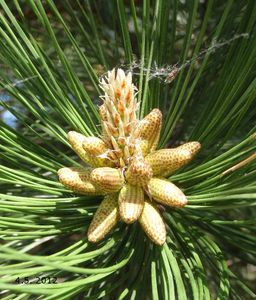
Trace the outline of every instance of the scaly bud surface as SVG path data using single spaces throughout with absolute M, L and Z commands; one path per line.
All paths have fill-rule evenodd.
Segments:
M 142 186 L 146 186 L 153 174 L 152 170 L 149 164 L 144 160 L 143 156 L 135 156 L 132 160 L 132 161 L 125 174 L 126 179 L 130 184 L 135 185 Z
M 113 193 L 119 191 L 124 184 L 124 178 L 119 169 L 116 169 L 108 167 L 104 167 L 100 168 L 97 168 L 92 171 L 90 177 L 91 180 L 94 185 L 106 193 Z
M 186 164 L 193 158 L 193 156 L 189 150 L 176 148 L 177 149 L 161 149 L 157 151 L 155 151 L 147 155 L 145 159 L 146 162 L 151 166 L 154 176 L 156 175 L 167 176 Z
M 140 216 L 143 209 L 144 203 L 144 192 L 142 188 L 138 186 L 127 184 L 121 189 L 121 190 L 119 194 L 118 205 L 119 203 L 119 213 L 122 220 L 126 223 L 132 223 L 136 221 Z
M 149 192 L 152 197 L 158 202 L 162 204 L 174 207 L 182 207 L 186 205 L 187 203 L 187 199 L 185 195 L 183 193 L 177 186 L 165 179 L 163 179 L 154 177 L 149 181 L 148 188 Z
M 108 141 L 108 143 L 112 143 L 113 149 L 118 153 L 119 165 L 123 167 L 129 156 L 129 137 L 136 127 L 137 121 L 136 115 L 137 103 L 135 96 L 135 91 L 136 89 L 132 82 L 132 77 L 131 73 L 125 74 L 122 69 L 118 69 L 116 73 L 115 69 L 107 73 L 109 75 L 101 81 L 101 87 L 104 92 L 103 98 L 103 104 L 100 108 L 100 112 L 103 130 L 103 139 Z
M 62 168 L 58 171 L 59 181 L 64 185 L 71 190 L 82 194 L 93 195 L 100 195 L 104 194 L 104 192 L 100 190 L 91 182 L 90 177 L 92 170 L 91 168 L 78 168 L 72 167 L 74 168 Z

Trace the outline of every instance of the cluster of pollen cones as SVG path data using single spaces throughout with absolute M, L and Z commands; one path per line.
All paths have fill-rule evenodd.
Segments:
M 101 138 L 97 137 L 87 137 L 74 131 L 68 132 L 68 140 L 72 148 L 88 167 L 79 167 L 63 168 L 58 171 L 59 181 L 68 188 L 78 193 L 89 195 L 104 195 L 104 198 L 97 210 L 89 227 L 87 235 L 89 241 L 94 242 L 100 241 L 117 223 L 120 219 L 128 224 L 138 221 L 147 235 L 155 244 L 162 245 L 166 239 L 166 230 L 164 222 L 157 205 L 158 204 L 174 207 L 184 207 L 187 203 L 186 197 L 180 189 L 165 178 L 181 167 L 188 163 L 200 149 L 200 142 L 188 142 L 176 148 L 156 150 L 158 144 L 162 122 L 162 115 L 160 109 L 153 109 L 143 120 L 138 120 L 136 114 L 138 106 L 136 99 L 136 88 L 133 84 L 131 73 L 125 74 L 122 69 L 109 71 L 107 75 L 99 84 L 104 92 L 103 103 L 99 108 L 102 130 Z

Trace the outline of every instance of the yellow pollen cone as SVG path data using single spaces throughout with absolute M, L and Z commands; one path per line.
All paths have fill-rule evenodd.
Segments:
M 97 168 L 92 171 L 90 177 L 91 180 L 94 185 L 106 193 L 112 193 L 116 192 L 121 189 L 121 188 L 124 184 L 124 178 L 119 169 L 112 168 L 108 167 L 100 167 L 102 168 Z
M 69 189 L 75 192 L 88 195 L 100 195 L 105 194 L 97 188 L 93 184 L 90 180 L 90 175 L 93 169 L 89 168 L 77 168 L 73 167 L 71 168 L 62 168 L 58 171 L 59 181 L 65 186 Z
M 192 156 L 192 157 L 198 153 L 201 148 L 201 144 L 199 142 L 193 141 L 191 142 L 189 142 L 182 145 L 177 148 L 177 149 L 184 150 L 189 150 Z
M 90 164 L 90 160 L 86 152 L 83 148 L 83 143 L 86 138 L 85 136 L 81 134 L 74 131 L 69 131 L 67 137 L 69 142 L 72 148 L 83 161 Z
M 143 156 L 144 157 L 148 154 L 149 150 L 149 145 L 148 141 L 144 140 L 141 140 L 139 137 L 131 142 L 129 140 L 128 145 L 129 153 L 133 156 L 138 154 Z
M 179 146 L 178 148 L 172 149 L 163 149 L 152 152 L 145 157 L 145 161 L 151 166 L 154 176 L 156 175 L 160 175 L 164 177 L 169 175 L 189 162 L 193 157 L 193 156 L 189 150 L 183 149 L 179 149 Z
M 148 189 L 151 196 L 158 202 L 162 204 L 174 207 L 182 207 L 186 205 L 187 203 L 187 199 L 186 197 L 180 189 L 172 183 L 167 180 L 154 177 L 152 178 L 151 178 L 148 184 Z
M 144 158 L 141 156 L 137 157 L 135 156 L 132 161 L 125 174 L 126 179 L 130 184 L 135 185 L 144 186 L 146 185 L 153 174 L 152 170 L 149 164 L 145 162 Z
M 119 213 L 122 220 L 126 223 L 132 223 L 136 221 L 140 216 L 142 212 L 144 204 L 144 192 L 142 188 L 138 186 L 134 186 L 129 184 L 126 184 L 121 190 L 119 194 L 118 205 L 119 203 Z
M 162 114 L 160 110 L 156 108 L 155 108 L 143 119 L 140 121 L 136 128 L 134 134 L 134 139 L 141 138 L 139 139 L 148 141 L 148 148 L 149 152 L 153 151 L 156 149 L 159 140 L 162 123 Z
M 85 150 L 93 166 L 99 167 L 106 166 L 110 166 L 110 167 L 114 166 L 114 161 L 109 157 L 108 153 L 110 152 L 106 145 L 104 141 L 97 137 L 86 137 L 82 145 L 84 150 Z
M 139 143 L 139 146 L 141 150 L 143 157 L 144 157 L 148 154 L 149 150 L 149 142 L 145 140 L 141 140 Z
M 87 233 L 88 239 L 91 242 L 97 242 L 103 239 L 110 230 L 116 225 L 119 220 L 118 209 L 117 195 L 115 194 L 111 194 L 113 195 L 107 195 L 102 202 L 98 208 L 96 212 L 90 225 Z
M 134 135 L 135 139 L 138 138 L 148 141 L 149 152 L 155 150 L 158 144 L 159 140 L 162 122 L 162 114 L 160 110 L 158 109 L 153 109 L 145 118 L 140 121 L 136 129 L 135 130 Z
M 140 223 L 143 229 L 152 242 L 153 242 L 158 245 L 162 245 L 165 243 L 166 239 L 166 230 L 164 222 L 162 217 L 159 212 L 159 211 L 156 206 L 152 204 L 153 203 L 147 200 L 146 199 L 142 213 L 139 219 L 139 223 Z
M 100 138 L 92 136 L 93 137 L 86 137 L 83 143 L 83 147 L 88 154 L 92 155 L 96 155 L 104 153 L 107 149 L 107 147 L 103 140 L 100 139 Z

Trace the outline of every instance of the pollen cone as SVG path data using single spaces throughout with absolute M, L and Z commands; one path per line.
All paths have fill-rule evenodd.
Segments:
M 155 150 L 158 144 L 159 140 L 162 122 L 162 114 L 160 110 L 158 109 L 153 109 L 145 118 L 140 121 L 134 133 L 134 138 L 141 138 L 139 139 L 148 141 L 148 151 L 150 152 Z
M 201 144 L 199 142 L 193 141 L 191 142 L 189 142 L 182 145 L 177 148 L 177 149 L 184 150 L 189 150 L 192 156 L 192 157 L 198 153 L 198 152 L 201 148 Z
M 186 164 L 191 160 L 200 148 L 200 143 L 193 142 L 192 143 L 188 143 L 176 148 L 170 149 L 163 149 L 152 152 L 146 156 L 145 161 L 151 166 L 154 175 L 160 175 L 164 177 L 168 176 L 172 173 Z M 198 149 L 198 144 L 199 144 L 199 148 Z
M 92 171 L 90 177 L 91 180 L 94 185 L 106 193 L 113 193 L 119 191 L 124 184 L 124 178 L 120 171 L 120 170 L 113 168 L 107 167 L 103 167 L 101 168 L 97 168 Z
M 73 190 L 75 192 L 83 194 L 92 195 L 101 195 L 104 193 L 103 192 L 96 188 L 90 180 L 90 175 L 93 169 L 89 168 L 77 168 L 73 167 L 71 168 L 62 168 L 58 171 L 59 181 L 69 189 Z
M 139 222 L 147 235 L 154 243 L 158 245 L 162 245 L 165 243 L 166 239 L 166 230 L 164 222 L 156 206 L 151 203 L 150 201 L 146 200 L 144 206 L 142 213 L 139 219 Z
M 86 151 L 90 160 L 95 167 L 110 166 L 110 167 L 114 166 L 114 163 L 112 159 L 109 155 L 110 151 L 107 147 L 104 141 L 97 137 L 86 137 L 84 140 L 82 145 L 84 150 Z
M 144 158 L 148 153 L 149 151 L 149 142 L 145 140 L 141 140 L 139 143 L 139 146 L 141 150 L 141 152 Z
M 130 184 L 134 185 L 145 186 L 153 175 L 152 170 L 149 164 L 145 162 L 144 158 L 141 156 L 135 156 L 132 161 L 125 174 L 126 179 Z
M 69 131 L 67 137 L 69 142 L 72 148 L 83 161 L 89 164 L 90 164 L 90 160 L 86 152 L 83 148 L 83 142 L 85 141 L 86 137 L 83 135 L 74 131 Z
M 186 197 L 180 189 L 172 183 L 167 180 L 154 177 L 152 178 L 151 178 L 148 184 L 148 189 L 151 196 L 158 202 L 162 204 L 174 207 L 182 207 L 186 205 L 187 203 L 187 199 Z
M 102 202 L 98 208 L 96 212 L 90 225 L 87 233 L 88 239 L 91 242 L 97 242 L 104 238 L 109 231 L 116 225 L 119 220 L 118 211 L 118 206 L 117 197 L 116 193 L 111 195 L 107 195 Z
M 119 194 L 118 205 L 119 203 L 119 213 L 122 220 L 126 223 L 132 223 L 136 221 L 140 216 L 142 212 L 144 204 L 144 192 L 142 188 L 138 186 L 134 186 L 129 184 L 126 184 L 121 190 Z

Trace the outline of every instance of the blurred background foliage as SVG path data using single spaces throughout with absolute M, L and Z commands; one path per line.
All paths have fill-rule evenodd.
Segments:
M 0 287 L 2 299 L 213 299 L 255 299 L 255 244 L 256 164 L 255 159 L 256 71 L 256 2 L 252 0 L 236 1 L 232 0 L 152 1 L 103 1 L 1 0 L 0 5 L 0 116 L 0 236 L 2 242 L 0 248 Z M 57 180 L 56 171 L 63 166 L 73 166 L 82 164 L 67 144 L 66 133 L 71 129 L 87 135 L 98 135 L 100 130 L 97 106 L 101 103 L 98 79 L 113 67 L 122 67 L 127 71 L 131 70 L 138 90 L 139 114 L 141 118 L 153 108 L 158 107 L 164 112 L 164 122 L 161 137 L 161 146 L 173 147 L 191 139 L 202 142 L 202 150 L 194 161 L 169 179 L 184 190 L 189 200 L 189 205 L 179 210 L 167 208 L 163 211 L 168 233 L 167 243 L 162 247 L 153 246 L 136 223 L 130 227 L 122 223 L 103 241 L 95 245 L 88 243 L 85 234 L 94 212 L 102 199 L 78 195 L 64 188 Z M 57 278 L 57 284 L 42 283 L 42 277 Z M 245 162 L 243 166 L 224 172 L 241 162 Z M 176 69 L 178 73 L 171 82 L 170 77 Z

